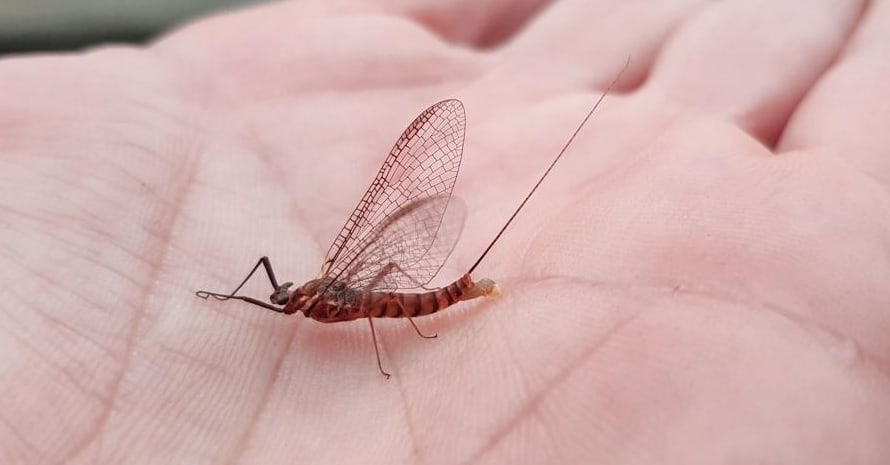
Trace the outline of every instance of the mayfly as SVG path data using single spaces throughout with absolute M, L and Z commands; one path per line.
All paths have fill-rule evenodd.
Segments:
M 474 280 L 471 275 L 534 193 L 564 153 L 614 84 L 614 80 L 596 102 L 534 186 L 472 266 L 457 280 L 446 286 L 432 289 L 425 287 L 437 274 L 456 243 L 464 211 L 455 203 L 448 209 L 461 161 L 465 128 L 464 108 L 459 100 L 443 100 L 426 109 L 407 127 L 390 152 L 372 183 L 327 252 L 319 277 L 291 290 L 292 282 L 279 284 L 268 257 L 262 257 L 239 285 L 229 295 L 199 290 L 196 295 L 204 299 L 211 297 L 221 300 L 238 299 L 279 313 L 290 314 L 301 312 L 307 317 L 324 323 L 343 322 L 364 318 L 368 319 L 380 373 L 389 378 L 381 363 L 373 318 L 406 318 L 422 338 L 433 338 L 422 333 L 411 318 L 436 313 L 456 303 L 484 296 L 497 296 L 500 292 L 495 282 L 489 279 Z M 273 289 L 268 302 L 236 294 L 260 267 L 264 268 Z M 447 208 L 449 215 L 448 221 L 443 221 Z M 399 291 L 422 290 L 414 293 Z

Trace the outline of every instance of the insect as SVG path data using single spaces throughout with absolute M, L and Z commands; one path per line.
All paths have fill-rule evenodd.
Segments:
M 463 220 L 462 204 L 450 201 L 462 157 L 465 127 L 464 107 L 459 100 L 443 100 L 426 109 L 407 127 L 390 152 L 372 183 L 327 252 L 319 277 L 291 290 L 292 282 L 279 284 L 268 257 L 262 257 L 239 285 L 229 295 L 197 290 L 197 297 L 224 300 L 237 299 L 283 314 L 303 313 L 306 317 L 325 323 L 342 322 L 365 318 L 369 323 L 379 370 L 387 379 L 391 376 L 382 367 L 373 318 L 406 318 L 422 338 L 435 338 L 423 334 L 412 318 L 435 313 L 459 302 L 501 294 L 495 282 L 489 279 L 473 280 L 472 274 L 562 156 L 616 81 L 617 77 L 599 98 L 541 177 L 472 266 L 459 279 L 444 287 L 430 289 L 425 287 L 436 275 L 456 243 Z M 236 294 L 260 267 L 264 268 L 273 289 L 268 302 Z M 401 292 L 406 290 L 420 290 L 424 292 Z

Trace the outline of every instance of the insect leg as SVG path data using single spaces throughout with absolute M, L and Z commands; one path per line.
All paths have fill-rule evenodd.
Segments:
M 212 296 L 220 300 L 225 300 L 232 299 L 241 300 L 251 304 L 259 306 L 266 309 L 280 313 L 284 313 L 284 308 L 274 306 L 268 303 L 250 297 L 242 296 L 229 296 L 211 293 L 204 291 L 205 294 Z
M 196 296 L 205 299 L 209 297 L 213 297 L 218 300 L 238 299 L 250 303 L 275 311 L 281 312 L 282 310 L 266 303 L 249 297 L 237 296 L 236 293 L 241 289 L 262 264 L 271 283 L 275 290 L 275 295 L 280 294 L 283 290 L 286 294 L 286 289 L 293 283 L 285 283 L 283 286 L 279 285 L 268 257 L 262 256 L 252 269 L 237 287 L 229 294 L 221 294 L 202 290 L 195 292 Z
M 400 268 L 396 263 L 391 262 L 382 268 L 371 282 L 369 283 L 368 288 L 372 288 L 384 277 L 392 270 L 396 269 L 403 273 L 406 276 L 411 277 Z M 438 334 L 436 333 L 432 335 L 426 335 L 421 332 L 416 324 L 410 316 L 407 318 L 419 336 L 426 339 L 438 338 Z M 406 310 L 400 301 L 396 301 L 403 313 L 407 313 Z M 422 284 L 415 282 L 421 288 L 427 289 Z
M 391 375 L 383 370 L 378 347 L 377 343 L 376 332 L 373 323 L 372 318 L 368 316 L 368 319 L 372 336 L 372 340 L 374 345 L 377 362 L 380 372 L 384 375 L 386 379 L 389 379 Z
M 439 333 L 435 333 L 431 336 L 425 335 L 421 332 L 411 317 L 407 317 L 409 322 L 410 322 L 419 336 L 426 339 L 430 339 L 437 338 L 438 334 Z

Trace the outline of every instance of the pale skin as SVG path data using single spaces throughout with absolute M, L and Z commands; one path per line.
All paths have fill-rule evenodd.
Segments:
M 408 0 L 323 8 L 310 2 L 271 5 L 197 21 L 143 48 L 112 47 L 78 55 L 10 58 L 0 62 L 0 226 L 2 259 L 0 297 L 0 463 L 223 463 L 290 464 L 321 463 L 628 463 L 887 463 L 890 449 L 890 91 L 890 3 L 828 0 L 790 2 L 664 2 L 669 8 L 618 1 L 566 1 L 536 11 L 531 2 L 415 2 Z M 376 320 L 383 364 L 393 376 L 385 381 L 376 365 L 366 320 L 328 325 L 239 303 L 197 299 L 195 289 L 229 291 L 262 255 L 269 255 L 281 282 L 315 279 L 326 249 L 405 125 L 427 105 L 444 98 L 461 98 L 467 107 L 468 133 L 457 193 L 469 212 L 458 247 L 435 283 L 452 282 L 473 262 L 627 58 L 630 66 L 560 164 L 475 273 L 498 281 L 503 297 L 466 302 L 415 323 L 437 339 L 422 340 L 405 320 Z M 272 291 L 260 275 L 244 291 L 263 300 Z

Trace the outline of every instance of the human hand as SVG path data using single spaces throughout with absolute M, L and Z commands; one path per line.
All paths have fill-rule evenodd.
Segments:
M 109 47 L 81 55 L 12 58 L 0 63 L 0 145 L 4 265 L 0 463 L 772 463 L 880 463 L 890 457 L 888 396 L 890 229 L 887 50 L 890 21 L 888 2 L 813 2 L 672 2 L 669 7 L 622 2 L 560 2 L 537 11 L 535 2 L 357 5 L 333 7 L 296 2 L 271 5 L 199 21 L 144 48 Z M 229 291 L 261 254 L 270 256 L 281 279 L 300 282 L 315 278 L 324 253 L 403 127 L 425 106 L 444 97 L 463 99 L 469 128 L 457 189 L 470 211 L 458 249 L 440 275 L 444 283 L 460 276 L 488 243 L 628 56 L 630 69 L 475 275 L 499 281 L 504 297 L 464 303 L 416 323 L 439 339 L 423 341 L 404 320 L 377 323 L 383 361 L 393 379 L 380 377 L 365 322 L 325 325 L 240 304 L 195 299 L 196 289 Z M 272 290 L 258 278 L 243 293 L 264 297 Z

